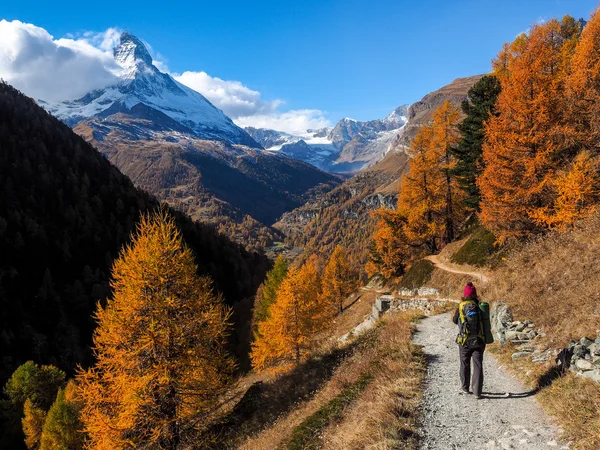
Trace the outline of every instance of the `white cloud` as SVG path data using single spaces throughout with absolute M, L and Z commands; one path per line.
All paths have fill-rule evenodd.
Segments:
M 108 42 L 114 34 L 112 29 L 102 34 L 87 38 L 75 39 L 69 38 L 55 39 L 43 28 L 17 21 L 0 20 L 0 77 L 32 97 L 52 101 L 64 100 L 77 98 L 95 89 L 101 88 L 115 81 L 115 72 L 119 69 L 112 57 L 112 51 L 102 49 L 109 46 Z M 100 40 L 97 47 L 93 43 L 93 39 Z
M 239 117 L 233 121 L 241 127 L 251 126 L 257 128 L 269 128 L 301 136 L 306 134 L 306 129 L 317 129 L 331 126 L 331 122 L 325 116 L 321 110 L 311 109 L 305 109 L 303 110 L 292 110 L 285 112 L 275 112 L 267 115 L 261 114 Z
M 44 29 L 31 24 L 13 21 L 0 20 L 0 77 L 32 97 L 52 102 L 76 99 L 95 89 L 100 89 L 116 82 L 120 68 L 113 59 L 113 48 L 118 44 L 121 30 L 112 27 L 102 32 L 87 32 L 56 39 Z M 199 92 L 234 120 L 238 125 L 270 128 L 295 134 L 304 134 L 307 128 L 319 128 L 332 125 L 322 111 L 313 109 L 280 111 L 283 101 L 278 99 L 268 101 L 261 99 L 261 93 L 246 86 L 241 81 L 225 80 L 211 76 L 205 72 L 186 71 L 181 74 L 171 74 L 174 78 L 183 84 Z M 146 43 L 157 68 L 164 72 L 169 72 L 166 59 Z
M 195 72 L 187 71 L 180 75 L 175 74 L 174 78 L 183 84 L 201 93 L 216 106 L 222 110 L 233 119 L 254 115 L 264 115 L 273 114 L 282 103 L 280 100 L 268 101 L 261 100 L 261 93 L 244 86 L 240 81 L 228 81 L 208 75 L 206 72 Z
M 269 128 L 297 135 L 307 134 L 305 130 L 330 126 L 330 121 L 326 119 L 322 111 L 314 109 L 280 111 L 283 101 L 279 99 L 268 101 L 262 100 L 260 92 L 249 88 L 238 81 L 223 80 L 219 78 L 211 76 L 205 72 L 195 72 L 187 71 L 180 75 L 174 74 L 175 79 L 185 85 L 199 92 L 216 106 L 221 109 L 241 127 L 250 126 L 258 128 Z

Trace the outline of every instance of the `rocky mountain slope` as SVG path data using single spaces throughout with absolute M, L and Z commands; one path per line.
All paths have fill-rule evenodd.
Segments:
M 267 149 L 278 150 L 295 158 L 312 164 L 326 171 L 333 173 L 350 173 L 362 170 L 381 160 L 390 149 L 393 142 L 401 136 L 406 123 L 409 106 L 404 105 L 397 108 L 385 118 L 368 121 L 359 121 L 348 118 L 341 119 L 332 129 L 308 130 L 304 136 L 296 136 L 273 130 L 266 129 L 246 128 L 247 132 L 256 140 Z
M 370 241 L 376 222 L 370 213 L 380 207 L 394 208 L 401 178 L 408 168 L 409 159 L 406 150 L 419 127 L 428 121 L 434 109 L 448 99 L 458 107 L 467 94 L 469 88 L 476 83 L 480 76 L 456 79 L 448 85 L 427 95 L 408 109 L 408 121 L 391 144 L 391 148 L 379 162 L 346 181 L 338 187 L 295 210 L 286 213 L 276 225 L 288 238 L 293 245 L 305 248 L 305 256 L 316 252 L 327 257 L 339 243 L 347 249 L 351 260 L 358 267 L 363 267 L 368 257 Z
M 338 179 L 310 165 L 282 154 L 262 151 L 245 146 L 210 140 L 201 140 L 174 127 L 168 128 L 163 121 L 159 123 L 135 112 L 128 114 L 118 113 L 101 120 L 88 118 L 73 129 L 102 152 L 138 186 L 190 215 L 193 219 L 217 225 L 220 229 L 250 248 L 266 247 L 272 240 L 281 238 L 270 227 L 283 213 L 303 204 L 319 192 L 325 192 L 340 183 Z
M 115 61 L 122 69 L 115 85 L 90 93 L 78 100 L 54 104 L 41 103 L 50 112 L 72 126 L 74 130 L 102 152 L 140 187 L 150 192 L 198 220 L 209 222 L 250 248 L 258 249 L 281 237 L 270 226 L 285 212 L 301 205 L 312 198 L 314 192 L 325 191 L 339 184 L 339 180 L 311 165 L 279 153 L 263 151 L 261 146 L 200 94 L 175 81 L 171 76 L 158 70 L 143 43 L 137 37 L 125 32 L 114 52 Z

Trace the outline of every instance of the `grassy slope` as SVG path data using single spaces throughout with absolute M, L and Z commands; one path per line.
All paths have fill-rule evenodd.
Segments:
M 424 363 L 418 350 L 410 343 L 416 315 L 406 313 L 389 316 L 377 326 L 344 345 L 335 340 L 322 343 L 323 347 L 314 357 L 289 373 L 283 375 L 251 374 L 240 381 L 240 391 L 231 403 L 237 404 L 221 425 L 213 429 L 212 437 L 202 444 L 208 448 L 241 448 L 245 449 L 284 448 L 362 448 L 372 444 L 380 448 L 416 448 L 417 410 L 421 396 L 420 386 L 424 377 Z M 369 315 L 377 290 L 363 291 L 348 299 L 344 313 L 338 317 L 333 325 L 335 337 L 345 334 Z

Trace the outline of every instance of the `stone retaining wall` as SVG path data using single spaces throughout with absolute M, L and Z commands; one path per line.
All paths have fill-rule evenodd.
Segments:
M 570 371 L 600 383 L 600 330 L 597 330 L 595 340 L 583 336 L 579 341 L 571 341 L 568 347 L 561 349 L 551 349 L 539 344 L 539 338 L 544 337 L 545 333 L 541 329 L 536 330 L 534 322 L 529 320 L 523 321 L 517 321 L 513 320 L 512 312 L 506 304 L 498 302 L 493 304 L 491 315 L 492 329 L 495 341 L 503 345 L 509 342 L 517 345 L 516 352 L 512 354 L 512 359 L 531 358 L 532 362 L 544 363 L 553 360 L 560 366 L 563 372 Z
M 435 300 L 424 298 L 415 297 L 411 298 L 402 298 L 391 295 L 383 295 L 376 298 L 376 300 L 372 308 L 371 319 L 373 321 L 377 321 L 386 311 L 404 311 L 417 309 L 422 311 L 428 315 L 438 308 L 446 305 L 446 304 L 452 300 L 442 299 L 435 299 Z

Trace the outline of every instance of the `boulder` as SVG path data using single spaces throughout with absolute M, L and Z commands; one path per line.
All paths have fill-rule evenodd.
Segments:
M 548 350 L 546 351 L 536 355 L 532 358 L 532 362 L 539 362 L 541 363 L 546 362 L 550 360 L 552 356 L 552 350 Z
M 583 371 L 588 371 L 594 369 L 593 365 L 590 361 L 582 359 L 578 359 L 575 364 L 575 366 L 579 369 Z
M 575 358 L 584 358 L 588 351 L 587 347 L 583 345 L 579 344 L 576 345 L 572 347 L 573 351 L 573 354 Z
M 512 359 L 514 360 L 529 356 L 531 355 L 531 352 L 524 351 L 522 352 L 517 352 L 512 354 Z
M 507 341 L 511 341 L 517 339 L 518 339 L 518 337 L 519 333 L 513 330 L 507 330 L 503 332 L 504 336 Z
M 584 337 L 580 340 L 580 344 L 586 346 L 584 347 L 589 347 L 595 342 L 590 339 L 586 338 L 588 337 Z
M 598 383 L 600 383 L 600 369 L 596 369 L 598 370 L 594 370 L 586 371 L 582 372 L 581 375 L 594 381 Z
M 535 350 L 531 345 L 527 344 L 522 344 L 518 346 L 515 349 L 521 352 L 528 352 L 533 353 Z
M 515 327 L 515 331 L 522 332 L 528 326 L 524 323 L 520 323 Z
M 502 344 L 509 338 L 503 336 L 503 331 L 512 323 L 513 319 L 512 313 L 509 306 L 504 303 L 500 302 L 495 302 L 493 305 L 490 316 L 490 320 L 493 334 L 495 339 Z
M 526 333 L 528 339 L 533 339 L 539 334 L 534 330 L 532 330 Z

